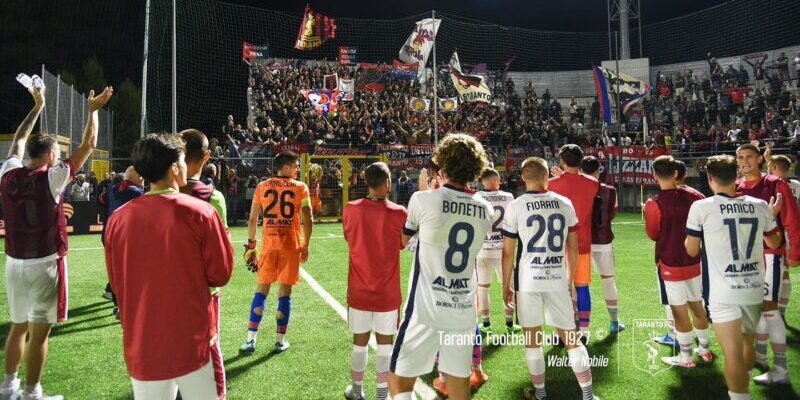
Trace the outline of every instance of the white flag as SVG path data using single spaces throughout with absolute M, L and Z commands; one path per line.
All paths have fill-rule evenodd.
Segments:
M 348 101 L 352 101 L 354 98 L 354 79 L 339 79 L 339 89 L 344 93 L 343 100 Z
M 461 72 L 461 67 L 458 55 L 456 51 L 455 50 L 453 54 L 451 57 L 449 65 L 450 67 L 454 68 L 460 72 Z
M 419 70 L 423 70 L 431 51 L 435 37 L 442 19 L 427 18 L 417 22 L 415 28 L 399 51 L 399 59 L 404 62 L 411 64 L 418 63 Z

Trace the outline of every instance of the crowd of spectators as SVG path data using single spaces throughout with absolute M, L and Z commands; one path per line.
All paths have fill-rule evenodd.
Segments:
M 419 113 L 411 109 L 410 100 L 415 97 L 433 98 L 433 79 L 423 87 L 414 80 L 395 80 L 390 78 L 391 65 L 380 65 L 378 69 L 363 69 L 343 66 L 330 62 L 305 62 L 291 60 L 281 64 L 253 63 L 250 68 L 249 86 L 252 100 L 251 121 L 243 126 L 230 115 L 223 128 L 224 140 L 229 147 L 236 147 L 244 143 L 297 144 L 355 147 L 379 144 L 430 144 L 433 140 L 433 113 Z M 709 54 L 707 71 L 666 71 L 657 73 L 650 96 L 645 98 L 639 117 L 628 118 L 626 132 L 621 135 L 622 145 L 668 146 L 679 152 L 714 152 L 742 142 L 756 139 L 782 147 L 797 146 L 800 103 L 795 93 L 797 81 L 789 71 L 790 63 L 800 71 L 800 54 L 791 61 L 784 54 L 768 64 L 765 56 L 745 58 L 747 65 L 722 65 Z M 599 102 L 563 98 L 559 101 L 547 88 L 541 95 L 529 81 L 520 91 L 513 80 L 496 75 L 493 103 L 462 103 L 455 112 L 438 112 L 438 132 L 442 136 L 452 132 L 468 132 L 497 152 L 505 145 L 527 146 L 533 154 L 545 146 L 556 148 L 568 142 L 586 146 L 617 145 L 617 138 L 601 123 Z M 339 101 L 338 110 L 325 119 L 313 108 L 300 91 L 307 88 L 323 88 L 325 75 L 337 74 L 340 79 L 353 78 L 358 86 L 367 81 L 374 90 L 357 87 L 352 101 Z M 456 97 L 456 93 L 446 69 L 441 69 L 437 81 L 439 98 Z M 226 154 L 223 146 L 217 140 L 211 145 L 215 156 Z M 644 135 L 641 114 L 648 118 L 649 132 Z
M 266 149 L 281 144 L 296 144 L 354 149 L 372 147 L 377 144 L 431 144 L 433 140 L 433 113 L 414 112 L 409 104 L 414 97 L 433 99 L 433 78 L 421 85 L 415 80 L 396 80 L 391 78 L 391 64 L 368 69 L 341 66 L 332 62 L 306 62 L 290 60 L 281 64 L 255 63 L 250 66 L 249 95 L 251 108 L 247 123 L 238 122 L 229 114 L 220 137 L 211 139 L 212 162 L 204 176 L 216 180 L 230 198 L 243 199 L 230 205 L 233 219 L 244 214 L 248 197 L 259 181 L 269 177 L 269 168 L 241 168 L 247 161 L 229 169 L 219 161 L 227 156 L 248 158 L 236 150 L 244 144 L 259 144 Z M 785 54 L 769 62 L 765 56 L 745 57 L 745 65 L 722 65 L 709 53 L 707 70 L 660 71 L 635 115 L 626 115 L 626 129 L 620 136 L 622 145 L 660 146 L 671 149 L 677 156 L 704 156 L 734 149 L 739 144 L 755 140 L 771 145 L 778 152 L 798 153 L 800 149 L 800 102 L 797 96 L 797 78 L 800 74 L 800 53 L 791 62 Z M 617 134 L 601 121 L 599 104 L 596 99 L 557 97 L 548 88 L 541 92 L 530 82 L 516 82 L 499 74 L 492 77 L 493 101 L 489 103 L 461 103 L 455 112 L 438 112 L 438 129 L 440 136 L 455 132 L 470 133 L 485 145 L 493 162 L 502 163 L 503 148 L 510 145 L 523 147 L 527 154 L 542 155 L 544 147 L 555 149 L 567 143 L 598 147 L 617 145 Z M 325 75 L 337 74 L 339 79 L 354 79 L 356 89 L 352 100 L 339 102 L 337 110 L 325 118 L 311 106 L 300 90 L 324 87 Z M 358 182 L 357 169 L 353 169 L 354 177 L 342 177 L 340 168 L 325 166 L 321 186 L 323 192 L 342 191 L 342 179 Z M 402 203 L 415 189 L 413 171 L 396 170 L 394 192 Z M 441 98 L 458 96 L 445 67 L 437 75 L 437 95 Z M 512 168 L 506 178 L 507 186 L 513 187 L 517 178 Z M 645 135 L 642 117 L 646 117 L 649 129 Z

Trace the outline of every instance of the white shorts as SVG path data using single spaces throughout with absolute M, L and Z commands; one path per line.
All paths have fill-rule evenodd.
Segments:
M 697 302 L 702 300 L 702 284 L 700 276 L 691 279 L 680 281 L 668 281 L 662 280 L 659 275 L 660 290 L 662 305 L 678 306 L 686 304 L 689 302 Z
M 607 276 L 615 276 L 615 261 L 612 244 L 594 245 L 591 246 L 591 256 L 595 269 L 599 274 Z
M 494 272 L 498 282 L 502 284 L 502 258 L 476 257 L 477 269 L 476 267 L 477 275 L 477 280 L 479 285 L 490 285 L 492 282 L 492 272 Z
M 59 260 L 57 256 L 49 256 L 44 258 L 34 259 L 17 259 L 10 257 L 6 257 L 6 286 L 11 322 L 19 324 L 27 322 L 39 324 L 52 324 L 57 322 L 58 316 L 59 283 L 58 272 Z
M 766 267 L 764 285 L 764 301 L 779 302 L 781 285 L 783 274 L 786 269 L 785 258 L 782 254 L 764 254 Z
M 350 331 L 355 334 L 370 333 L 372 330 L 378 334 L 389 336 L 397 333 L 399 320 L 398 315 L 398 310 L 386 312 L 373 312 L 360 310 L 350 307 L 348 310 L 348 323 Z
M 179 389 L 183 399 L 188 400 L 218 400 L 218 394 L 213 367 L 211 361 L 203 367 L 199 369 L 182 376 L 172 379 L 153 381 L 141 381 L 131 377 L 135 400 L 174 400 Z
M 572 330 L 576 329 L 574 308 L 570 293 L 567 289 L 550 292 L 516 292 L 517 317 L 520 325 L 525 328 L 530 328 L 542 326 L 546 320 L 547 325 L 565 330 Z
M 401 377 L 418 377 L 432 372 L 438 354 L 438 370 L 446 374 L 457 377 L 466 378 L 471 375 L 471 370 L 473 347 L 477 340 L 475 328 L 461 331 L 442 330 L 419 323 L 415 314 L 410 319 L 406 319 L 401 326 L 395 343 L 391 359 L 390 370 Z
M 746 305 L 736 305 L 716 303 L 709 303 L 706 307 L 708 318 L 712 324 L 723 323 L 741 319 L 742 323 L 742 333 L 747 334 L 754 334 L 756 331 L 756 326 L 761 316 L 762 304 Z

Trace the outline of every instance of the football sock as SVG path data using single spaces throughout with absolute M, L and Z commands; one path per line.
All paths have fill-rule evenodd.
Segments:
M 258 331 L 263 315 L 263 310 L 266 305 L 266 295 L 256 291 L 251 304 L 250 315 L 248 326 L 248 333 L 247 340 L 250 341 L 256 340 Z M 258 312 L 255 310 L 260 309 Z
M 672 312 L 671 307 L 668 305 L 665 306 L 666 311 L 666 315 L 668 322 L 669 330 L 668 335 L 673 339 L 675 339 L 676 335 L 675 330 L 675 323 L 674 316 Z
M 283 344 L 285 335 L 288 327 L 290 317 L 291 305 L 291 296 L 284 296 L 278 298 L 277 319 L 277 342 Z
M 9 384 L 16 379 L 17 379 L 18 374 L 15 372 L 16 373 L 5 374 L 5 379 L 4 384 Z
M 399 393 L 393 396 L 393 400 L 412 400 L 414 399 L 413 392 L 402 392 L 404 393 Z
M 786 340 L 787 332 L 785 324 L 782 318 L 780 318 L 779 313 L 775 310 L 762 312 L 762 318 L 766 319 L 769 334 L 769 338 L 774 358 L 773 362 L 776 372 L 781 373 L 785 373 L 788 371 L 786 353 Z
M 351 374 L 353 393 L 357 396 L 362 395 L 364 372 L 367 366 L 368 360 L 368 356 L 367 347 L 354 345 L 351 354 Z
M 571 366 L 581 388 L 584 400 L 594 400 L 592 381 L 592 375 L 588 353 L 585 347 L 582 344 L 581 346 L 568 350 L 569 360 Z
M 377 392 L 376 396 L 377 400 L 385 400 L 388 395 L 388 385 L 391 355 L 393 350 L 393 346 L 389 344 L 377 344 L 376 359 L 375 363 L 376 367 L 376 382 Z
M 791 287 L 792 289 L 791 280 L 785 277 L 782 279 L 780 293 L 779 305 L 778 305 L 781 315 L 785 315 L 785 312 L 788 306 L 791 295 Z
M 767 349 L 769 338 L 768 327 L 767 320 L 762 312 L 761 316 L 756 327 L 756 339 L 755 348 L 756 356 L 755 361 L 761 364 L 768 364 Z
M 590 322 L 591 306 L 591 300 L 589 288 L 588 286 L 576 286 L 577 300 L 577 304 L 579 323 L 579 329 L 583 332 L 588 331 Z
M 526 361 L 531 377 L 531 381 L 534 387 L 534 392 L 536 399 L 542 399 L 546 398 L 545 383 L 545 369 L 546 369 L 543 351 L 541 347 L 537 348 L 530 348 L 526 347 L 524 351 Z
M 604 294 L 605 300 L 608 310 L 611 322 L 618 322 L 618 307 L 617 303 L 618 297 L 617 290 L 615 282 L 615 278 L 613 277 L 603 278 L 602 280 L 604 287 Z
M 505 314 L 505 318 L 506 326 L 508 327 L 512 327 L 514 323 L 513 318 L 513 310 L 506 310 Z
M 708 328 L 704 329 L 699 329 L 695 328 L 694 330 L 695 334 L 698 339 L 699 344 L 701 348 L 708 349 L 709 347 L 709 332 Z
M 677 331 L 676 334 L 680 347 L 680 356 L 681 362 L 686 363 L 692 360 L 693 335 L 692 331 L 684 332 Z
M 480 337 L 480 330 L 476 325 L 476 336 L 475 340 L 473 344 L 472 365 L 473 369 L 482 370 L 482 345 Z
M 750 400 L 750 394 L 748 393 L 736 393 L 729 391 L 728 393 L 730 400 Z
M 478 300 L 478 304 L 482 318 L 483 326 L 490 326 L 489 319 L 489 313 L 491 302 L 489 295 L 489 287 L 484 287 L 479 285 L 477 289 Z

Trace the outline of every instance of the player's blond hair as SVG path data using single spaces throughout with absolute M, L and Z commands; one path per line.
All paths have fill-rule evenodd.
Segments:
M 481 173 L 488 165 L 488 160 L 483 146 L 475 139 L 471 136 L 464 134 L 450 134 L 439 144 L 434 153 L 433 160 L 450 180 L 456 183 L 465 185 L 477 179 Z
M 544 159 L 537 157 L 530 157 L 525 159 L 521 165 L 521 174 L 526 182 L 544 182 L 548 176 L 548 167 L 547 163 Z
M 780 170 L 784 172 L 788 172 L 791 166 L 792 162 L 788 156 L 784 155 L 776 155 L 771 157 L 771 163 L 777 166 Z

